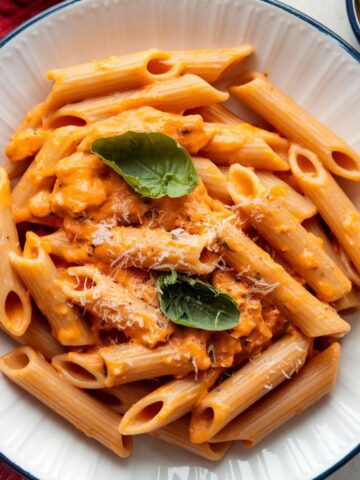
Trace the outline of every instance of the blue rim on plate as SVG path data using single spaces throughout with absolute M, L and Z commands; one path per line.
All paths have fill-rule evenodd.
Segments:
M 347 13 L 349 18 L 352 29 L 360 44 L 360 17 L 357 13 L 357 8 L 359 8 L 358 9 L 360 13 L 360 2 L 358 7 L 356 7 L 356 6 L 355 2 L 358 0 L 346 0 Z
M 359 52 L 329 28 L 305 14 L 277 0 L 259 0 L 281 9 L 293 15 L 311 25 L 324 34 L 330 37 L 334 40 L 349 54 L 360 64 L 360 52 Z M 0 49 L 20 33 L 39 21 L 55 12 L 80 1 L 81 0 L 67 0 L 46 10 L 35 16 L 15 29 L 0 41 Z M 330 475 L 346 464 L 360 452 L 360 443 L 338 462 L 312 480 L 324 480 Z M 0 452 L 0 460 L 6 463 L 17 472 L 30 480 L 39 480 L 13 462 Z M 354 8 L 354 0 L 346 0 L 348 9 L 351 3 Z M 353 27 L 352 19 L 349 13 L 349 15 Z M 360 28 L 358 34 L 360 36 Z

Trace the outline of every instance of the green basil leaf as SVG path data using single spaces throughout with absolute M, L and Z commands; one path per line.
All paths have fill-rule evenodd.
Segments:
M 96 139 L 91 146 L 91 152 L 97 155 L 110 167 L 114 170 L 138 193 L 142 196 L 150 198 L 159 198 L 166 195 L 173 198 L 179 197 L 191 193 L 198 183 L 198 177 L 191 158 L 185 149 L 180 146 L 175 140 L 164 134 L 156 132 L 139 133 L 130 131 L 123 134 L 111 137 Z
M 158 293 L 160 301 L 160 308 L 167 317 L 176 324 L 188 327 L 211 331 L 220 331 L 234 328 L 239 322 L 240 313 L 234 300 L 228 295 L 218 290 L 211 285 L 194 278 L 173 271 L 159 276 L 157 280 Z

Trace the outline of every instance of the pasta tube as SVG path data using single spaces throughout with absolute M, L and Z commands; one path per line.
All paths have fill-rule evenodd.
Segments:
M 292 215 L 301 223 L 305 220 L 314 216 L 317 212 L 316 207 L 311 200 L 299 193 L 288 184 L 270 172 L 262 171 L 255 172 L 256 173 L 262 184 L 268 188 L 271 196 L 281 201 Z
M 94 390 L 90 392 L 96 398 L 100 399 L 103 403 L 111 408 L 118 413 L 125 414 L 131 407 L 133 405 L 147 395 L 157 387 L 152 383 L 144 381 L 139 381 L 137 382 L 129 383 L 110 388 L 106 388 L 99 390 Z
M 207 442 L 199 444 L 194 444 L 189 437 L 189 425 L 190 423 L 188 415 L 181 418 L 159 429 L 150 432 L 150 435 L 154 437 L 181 448 L 206 459 L 214 461 L 218 461 L 223 458 L 231 446 L 231 442 L 215 443 L 214 444 Z M 214 447 L 219 446 L 219 449 Z
M 110 238 L 94 248 L 94 255 L 103 261 L 110 262 L 120 268 L 136 267 L 143 268 L 150 268 L 154 270 L 174 270 L 191 273 L 208 274 L 214 270 L 218 261 L 218 256 L 211 251 L 217 241 L 212 232 L 199 235 L 188 235 L 174 238 L 171 232 L 167 232 L 160 228 L 151 229 L 130 227 L 114 227 L 111 231 Z
M 233 204 L 227 188 L 226 179 L 224 175 L 218 167 L 210 160 L 205 158 L 199 157 L 193 157 L 192 159 L 195 167 L 198 174 L 201 178 L 207 190 L 211 197 L 216 198 L 220 200 L 224 203 L 228 205 Z
M 41 245 L 49 255 L 54 255 L 65 260 L 69 263 L 81 263 L 79 264 L 91 263 L 91 253 L 92 247 L 85 242 L 78 240 L 75 242 L 70 242 L 64 230 L 60 230 L 60 229 L 50 234 L 41 237 Z
M 324 250 L 349 280 L 353 281 L 353 279 L 358 280 L 360 276 L 355 270 L 349 258 L 342 248 L 333 244 L 327 236 L 318 219 L 315 217 L 305 221 L 304 226 L 308 231 L 319 239 Z M 352 290 L 336 301 L 335 301 L 333 305 L 337 312 L 352 308 L 356 308 L 359 304 L 360 299 L 359 298 L 358 293 L 352 284 Z
M 25 116 L 21 124 L 11 138 L 5 150 L 5 153 L 9 161 L 19 163 L 35 155 L 39 150 L 45 141 L 49 133 L 45 129 L 41 128 L 41 119 L 44 113 L 45 106 L 42 102 L 31 109 Z
M 23 335 L 29 326 L 31 321 L 31 306 L 29 294 L 17 273 L 12 267 L 9 258 L 9 253 L 20 254 L 20 249 L 17 231 L 13 220 L 11 203 L 10 184 L 6 171 L 0 167 L 0 246 L 1 250 L 0 271 L 0 277 L 2 281 L 0 292 L 0 323 L 12 334 L 18 336 Z
M 333 260 L 346 276 L 348 276 L 346 273 L 345 268 L 338 254 L 335 249 L 335 246 L 330 240 L 322 226 L 318 218 L 315 217 L 304 221 L 303 225 L 306 229 L 309 232 L 316 237 L 319 243 L 324 250 Z
M 130 455 L 132 448 L 131 438 L 122 436 L 118 431 L 118 425 L 121 417 L 85 393 L 77 389 L 63 380 L 49 364 L 30 347 L 20 347 L 0 358 L 0 371 L 18 385 L 64 418 L 88 436 L 93 438 L 121 457 L 126 457 Z
M 26 331 L 23 335 L 19 336 L 14 335 L 10 331 L 5 329 L 0 323 L 0 326 L 4 332 L 13 338 L 17 342 L 22 345 L 27 345 L 40 352 L 46 359 L 50 360 L 57 355 L 64 354 L 65 350 L 61 344 L 52 336 L 48 325 L 37 313 L 33 312 L 30 324 Z
M 98 96 L 117 91 L 134 89 L 154 82 L 189 73 L 198 75 L 208 82 L 212 83 L 218 81 L 227 71 L 253 52 L 253 46 L 245 45 L 240 47 L 221 49 L 207 49 L 169 52 L 153 48 L 148 50 L 121 56 L 115 56 L 61 69 L 50 70 L 47 74 L 47 78 L 56 82 L 45 103 L 47 109 L 51 110 L 65 104 L 86 98 Z
M 190 437 L 192 442 L 201 443 L 210 439 L 234 418 L 267 393 L 292 375 L 301 368 L 305 361 L 310 344 L 310 340 L 296 331 L 292 334 L 288 334 L 239 370 L 203 398 L 195 409 L 192 415 L 190 429 Z
M 206 353 L 206 346 L 202 340 L 198 337 L 191 335 L 182 339 L 177 338 L 162 346 L 160 346 L 155 349 L 150 349 L 138 344 L 130 342 L 130 343 L 106 347 L 100 349 L 98 354 L 104 359 L 107 370 L 106 386 L 109 387 L 123 383 L 129 383 L 141 380 L 168 375 L 184 375 L 197 369 L 201 370 L 209 368 L 210 360 Z
M 27 128 L 22 131 L 17 133 L 10 141 L 7 146 L 5 151 L 10 162 L 13 162 L 19 166 L 19 162 L 23 163 L 25 160 L 29 159 L 37 153 L 43 145 L 47 138 L 50 132 L 46 129 L 40 128 L 32 129 L 34 128 Z
M 264 131 L 246 123 L 235 125 L 205 123 L 205 130 L 213 134 L 212 138 L 201 151 L 204 156 L 209 158 L 219 165 L 229 165 L 237 163 L 258 169 L 277 171 L 286 171 L 290 168 L 288 162 L 284 158 L 288 148 L 288 142 L 277 135 L 277 134 Z
M 30 219 L 31 215 L 29 208 L 29 202 L 39 191 L 50 190 L 54 182 L 53 178 L 56 164 L 59 160 L 69 155 L 75 151 L 77 143 L 80 141 L 85 133 L 84 129 L 80 129 L 77 127 L 70 126 L 68 127 L 60 128 L 51 133 L 37 155 L 15 187 L 12 193 L 12 203 L 15 221 L 18 223 Z
M 55 82 L 53 87 L 45 103 L 47 109 L 52 110 L 62 105 L 92 97 L 96 97 L 117 91 L 134 89 L 155 81 L 164 79 L 178 75 L 184 69 L 181 60 L 170 64 L 163 63 L 170 58 L 170 53 L 153 48 L 144 51 L 121 56 L 113 56 L 99 60 L 59 69 L 51 70 L 47 73 L 47 78 Z
M 183 116 L 178 114 L 163 112 L 150 107 L 141 107 L 136 109 L 122 112 L 114 117 L 103 120 L 90 127 L 87 135 L 80 145 L 79 150 L 86 151 L 90 150 L 91 145 L 96 139 L 110 137 L 116 135 L 122 134 L 128 131 L 142 132 L 146 132 L 150 131 L 163 133 L 171 137 L 190 153 L 197 153 L 202 147 L 208 143 L 213 133 L 204 129 L 204 123 L 200 115 L 191 115 Z
M 338 244 L 336 244 L 335 247 L 336 252 L 339 258 L 342 265 L 343 269 L 344 272 L 353 283 L 355 285 L 359 288 L 360 288 L 360 273 L 356 270 L 355 266 L 348 255 L 347 254 L 342 247 Z
M 15 163 L 11 162 L 7 157 L 3 163 L 3 167 L 7 173 L 9 179 L 12 180 L 17 179 L 22 176 L 28 167 L 32 160 L 28 159 L 27 159 L 23 161 Z
M 218 81 L 224 77 L 229 70 L 233 68 L 245 58 L 253 53 L 254 49 L 251 45 L 245 45 L 233 48 L 213 49 L 184 50 L 176 51 L 171 51 L 169 59 L 165 60 L 164 64 L 170 65 L 174 65 L 178 64 L 182 65 L 182 74 L 190 73 L 198 75 L 208 82 L 213 83 Z
M 67 303 L 65 296 L 57 286 L 56 281 L 58 277 L 58 272 L 52 260 L 42 247 L 40 238 L 34 232 L 28 232 L 26 236 L 26 243 L 23 256 L 18 255 L 13 252 L 10 253 L 10 260 L 12 265 L 24 282 L 42 313 L 48 320 L 51 326 L 53 335 L 64 345 L 88 345 L 94 343 L 94 338 L 90 329 L 80 312 Z
M 200 107 L 193 112 L 192 113 L 200 114 L 204 120 L 204 121 L 212 123 L 216 123 L 231 124 L 235 125 L 237 124 L 246 123 L 246 122 L 229 110 L 222 105 L 218 104 L 211 104 L 213 105 L 208 105 Z
M 131 435 L 146 433 L 157 429 L 174 421 L 183 416 L 191 410 L 202 395 L 207 393 L 207 390 L 220 374 L 221 369 L 204 372 L 200 379 L 196 379 L 193 374 L 181 379 L 175 379 L 158 388 L 142 398 L 131 406 L 124 416 L 120 424 L 119 429 L 122 434 Z
M 317 241 L 286 208 L 282 203 L 272 196 L 270 191 L 264 186 L 258 176 L 250 169 L 234 164 L 230 168 L 229 175 L 228 190 L 235 204 L 241 207 L 248 215 L 250 224 L 259 231 L 262 235 L 308 283 L 320 297 L 327 301 L 335 301 L 351 290 L 351 283 Z
M 336 334 L 341 336 L 346 334 L 350 329 L 350 325 L 338 316 L 332 308 L 318 300 L 290 275 L 265 252 L 247 237 L 243 232 L 227 222 L 223 228 L 221 237 L 227 246 L 224 255 L 227 262 L 238 272 L 261 290 L 272 300 L 283 313 L 309 337 L 313 337 Z
M 52 365 L 61 375 L 61 376 L 71 384 L 78 388 L 85 389 L 97 389 L 105 387 L 105 367 L 103 359 L 96 353 L 83 353 L 69 352 L 67 353 L 55 356 L 52 360 Z
M 137 108 L 144 106 L 152 106 L 163 110 L 172 111 L 180 111 L 204 105 L 208 103 L 216 103 L 228 100 L 228 94 L 216 89 L 200 78 L 194 75 L 188 74 L 183 76 L 172 78 L 151 84 L 140 89 L 121 92 L 84 101 L 66 105 L 44 117 L 44 126 L 47 128 L 55 128 L 69 124 L 84 125 L 93 123 L 107 117 L 115 115 L 125 110 Z
M 335 174 L 351 180 L 360 181 L 360 156 L 345 142 L 324 125 L 303 109 L 293 100 L 274 86 L 265 76 L 252 72 L 247 72 L 239 78 L 236 86 L 229 87 L 230 92 L 237 98 L 243 101 L 276 128 L 281 133 L 290 139 L 303 145 L 316 153 L 328 170 Z
M 190 418 L 188 414 L 181 418 L 148 433 L 151 436 L 176 446 L 177 447 L 209 460 L 218 461 L 223 457 L 231 446 L 231 442 L 215 443 L 211 443 L 205 442 L 201 444 L 195 444 L 190 441 L 189 434 Z M 134 404 L 144 397 L 154 388 L 149 385 L 139 382 L 126 384 L 109 389 L 101 390 L 94 390 L 93 392 L 103 402 L 117 412 L 124 413 Z
M 332 390 L 336 381 L 341 349 L 339 343 L 334 343 L 306 364 L 298 374 L 286 382 L 231 422 L 210 441 L 221 442 L 229 440 L 242 440 L 245 446 L 251 447 L 257 444 L 266 436 L 294 416 L 301 413 L 318 401 Z
M 237 125 L 242 124 L 247 124 L 247 122 L 220 104 L 214 104 L 210 105 L 206 105 L 192 110 L 191 113 L 196 114 L 200 114 L 205 122 L 208 122 L 218 124 Z M 289 141 L 278 134 L 264 129 L 256 128 L 256 135 L 260 138 L 279 155 L 284 159 L 287 160 L 287 154 L 289 147 Z M 230 127 L 227 131 L 233 131 Z M 228 137 L 231 141 L 231 136 Z
M 342 297 L 338 300 L 333 303 L 334 308 L 337 312 L 354 309 L 358 309 L 360 306 L 360 301 L 359 294 L 356 288 L 354 286 L 351 291 L 347 294 Z
M 164 316 L 160 310 L 146 303 L 132 293 L 130 289 L 124 288 L 102 273 L 94 266 L 80 266 L 67 268 L 67 278 L 62 277 L 57 283 L 68 300 L 84 308 L 101 320 L 102 324 L 108 328 L 113 328 L 121 330 L 130 338 L 137 339 L 146 345 L 152 347 L 161 342 L 165 342 L 173 331 L 171 322 Z M 84 286 L 80 290 L 79 282 Z
M 296 145 L 293 145 L 290 150 L 290 161 L 292 171 L 301 188 L 317 207 L 320 214 L 353 262 L 359 273 L 360 271 L 360 213 L 338 184 L 322 165 L 315 154 Z

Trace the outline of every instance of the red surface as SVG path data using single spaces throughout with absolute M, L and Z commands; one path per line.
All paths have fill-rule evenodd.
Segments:
M 12 469 L 5 464 L 1 462 L 0 463 L 0 480 L 25 480 L 25 477 L 24 477 L 20 475 Z
M 0 0 L 0 38 L 8 33 L 20 24 L 45 9 L 59 2 L 59 0 Z

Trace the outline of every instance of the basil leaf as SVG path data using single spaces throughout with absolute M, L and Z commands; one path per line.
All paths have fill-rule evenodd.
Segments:
M 91 152 L 97 155 L 110 167 L 115 171 L 138 193 L 142 196 L 150 198 L 159 198 L 166 195 L 173 198 L 179 197 L 191 193 L 198 183 L 198 177 L 191 158 L 185 149 L 180 146 L 175 140 L 164 134 L 156 132 L 139 133 L 130 131 L 123 134 L 111 137 L 96 139 L 91 146 Z
M 218 290 L 212 286 L 197 279 L 173 271 L 158 277 L 157 281 L 158 293 L 160 301 L 160 308 L 167 317 L 176 324 L 188 327 L 211 331 L 220 331 L 234 328 L 239 322 L 240 313 L 234 300 L 228 295 Z

